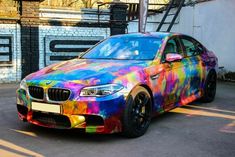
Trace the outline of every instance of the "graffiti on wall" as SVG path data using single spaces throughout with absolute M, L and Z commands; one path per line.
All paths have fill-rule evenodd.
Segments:
M 86 51 L 97 43 L 104 38 L 103 36 L 89 37 L 81 37 L 63 36 L 47 36 L 46 35 L 44 44 L 45 49 L 44 56 L 45 56 L 44 61 L 44 65 L 46 66 L 54 63 L 60 61 L 72 59 L 78 57 L 79 54 Z

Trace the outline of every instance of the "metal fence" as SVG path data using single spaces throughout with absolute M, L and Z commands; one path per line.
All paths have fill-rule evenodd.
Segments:
M 17 0 L 0 0 L 0 18 L 15 18 L 19 17 L 19 4 Z
M 166 4 L 169 3 L 170 0 L 149 0 L 149 4 Z M 159 5 L 149 5 L 148 8 L 148 9 L 155 10 L 161 8 L 161 6 Z M 139 3 L 139 0 L 121 0 L 122 2 L 129 3 Z

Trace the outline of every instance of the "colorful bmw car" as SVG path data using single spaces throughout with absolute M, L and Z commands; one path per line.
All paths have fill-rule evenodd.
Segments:
M 148 128 L 152 117 L 172 109 L 179 106 L 185 105 L 197 99 L 201 99 L 205 102 L 212 102 L 216 94 L 217 62 L 217 57 L 196 40 L 186 35 L 174 33 L 153 32 L 155 33 L 137 33 L 113 36 L 99 43 L 78 58 L 54 64 L 49 66 L 29 75 L 21 81 L 19 89 L 17 91 L 17 106 L 19 118 L 24 121 L 41 126 L 52 128 L 78 128 L 83 129 L 88 133 L 113 133 L 120 132 L 129 137 L 137 137 L 143 135 Z

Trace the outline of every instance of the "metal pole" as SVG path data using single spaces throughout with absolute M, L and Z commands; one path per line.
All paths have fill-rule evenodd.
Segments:
M 148 6 L 149 0 L 139 0 L 139 32 L 145 32 L 147 20 Z

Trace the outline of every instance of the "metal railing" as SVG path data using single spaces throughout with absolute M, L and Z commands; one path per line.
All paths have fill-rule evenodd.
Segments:
M 171 0 L 168 6 L 166 7 L 166 11 L 161 21 L 158 26 L 157 30 L 155 31 L 161 31 L 162 26 L 165 24 L 169 24 L 168 28 L 165 31 L 169 32 L 174 24 L 175 24 L 175 21 L 178 16 L 178 15 L 181 10 L 181 9 L 184 5 L 185 0 Z M 173 18 L 169 21 L 171 22 L 166 22 L 167 17 L 169 17 L 169 16 Z M 176 12 L 174 13 L 170 13 L 170 12 L 174 7 L 176 10 Z
M 139 3 L 123 3 L 121 4 L 126 4 L 128 6 L 127 13 L 127 21 L 130 21 L 135 20 L 139 18 Z M 152 15 L 158 13 L 162 13 L 165 9 L 168 4 L 169 3 L 151 3 L 149 4 L 148 15 Z M 117 2 L 107 2 L 105 3 L 98 3 L 98 11 L 97 9 L 98 13 L 97 12 L 98 16 L 98 22 L 100 22 L 100 17 L 101 15 L 105 15 L 109 14 L 111 17 L 111 13 L 110 12 L 108 13 L 106 12 L 105 14 L 100 8 L 104 6 L 106 6 L 107 9 L 108 7 L 109 9 L 110 5 L 116 4 L 120 4 L 120 1 L 119 3 Z

